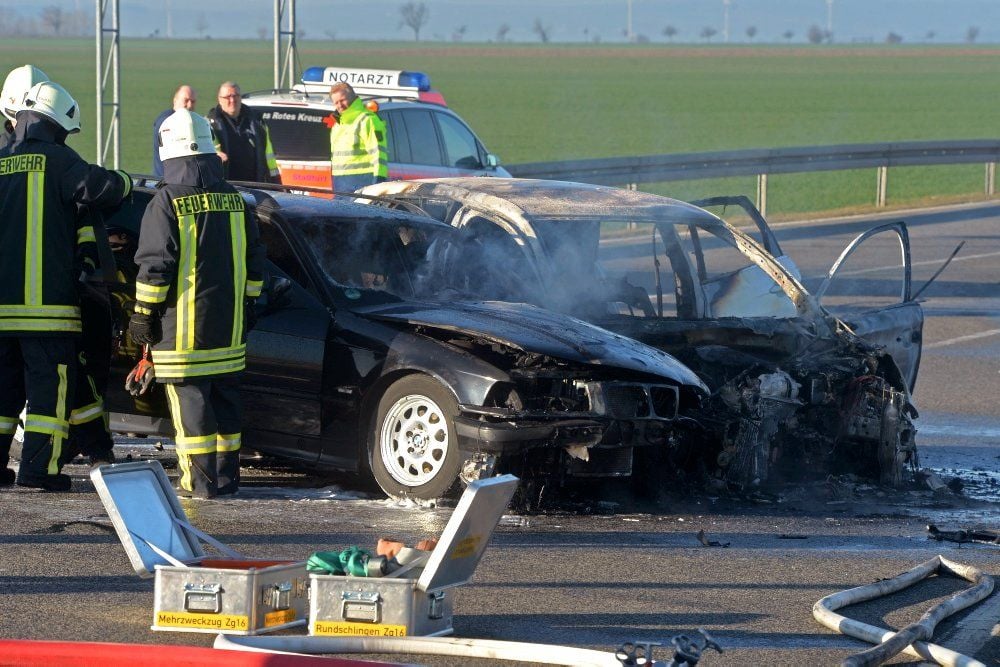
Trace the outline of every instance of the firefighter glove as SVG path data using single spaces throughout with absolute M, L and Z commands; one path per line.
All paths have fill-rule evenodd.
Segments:
M 256 304 L 256 300 L 249 298 L 245 300 L 244 309 L 246 324 L 245 330 L 248 332 L 254 328 L 257 323 Z
M 140 311 L 138 305 L 136 311 L 132 316 L 129 323 L 129 333 L 132 339 L 136 343 L 146 345 L 153 345 L 159 342 L 162 338 L 162 332 L 159 314 L 152 312 L 148 313 Z
M 149 348 L 147 344 L 144 348 L 144 355 L 126 377 L 125 388 L 131 395 L 137 397 L 147 392 L 155 380 L 154 366 L 149 357 Z

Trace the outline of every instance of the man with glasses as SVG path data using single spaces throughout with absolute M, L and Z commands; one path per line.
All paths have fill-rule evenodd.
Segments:
M 216 137 L 216 150 L 224 165 L 227 180 L 273 183 L 280 183 L 279 173 L 267 127 L 257 111 L 242 104 L 240 88 L 236 82 L 226 81 L 219 87 L 218 104 L 208 112 L 207 116 Z

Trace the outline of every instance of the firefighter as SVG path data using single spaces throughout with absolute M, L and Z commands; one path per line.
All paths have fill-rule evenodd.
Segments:
M 335 109 L 339 114 L 338 120 L 331 130 L 331 169 L 334 181 L 333 186 L 337 192 L 352 192 L 367 185 L 385 181 L 388 175 L 388 156 L 386 144 L 386 129 L 383 121 L 374 113 L 368 110 L 349 84 L 341 82 L 331 87 L 330 97 Z
M 77 285 L 80 298 L 81 320 L 84 334 L 79 342 L 75 399 L 70 416 L 70 438 L 64 444 L 60 466 L 71 461 L 79 452 L 87 456 L 92 464 L 109 463 L 114 462 L 113 443 L 103 402 L 109 372 L 112 321 L 107 287 L 99 276 L 93 276 L 95 265 L 86 263 L 82 267 L 89 278 Z M 16 120 L 15 111 L 34 84 L 49 81 L 49 77 L 40 69 L 29 64 L 14 69 L 6 77 L 0 97 L 0 109 L 6 118 L 3 132 L 0 136 L 0 146 L 7 146 L 13 139 Z M 101 223 L 99 219 L 94 221 L 96 244 L 106 243 Z M 84 221 L 79 226 L 92 224 Z
M 49 81 L 49 77 L 40 69 L 31 65 L 24 65 L 10 71 L 5 79 L 0 96 L 0 111 L 5 117 L 3 133 L 0 133 L 0 147 L 7 146 L 13 139 L 16 109 L 20 107 L 26 93 L 35 85 L 42 82 Z
M 223 179 L 222 163 L 214 150 L 212 132 L 207 119 L 188 110 L 178 110 L 161 125 L 159 153 L 165 169 L 159 192 L 149 203 L 142 220 L 136 262 L 140 268 L 136 283 L 136 306 L 128 329 L 135 343 L 151 345 L 156 381 L 164 383 L 174 427 L 180 471 L 179 492 L 183 495 L 209 498 L 238 491 L 242 422 L 238 379 L 244 369 L 247 325 L 253 323 L 253 302 L 261 293 L 264 252 L 253 211 L 247 210 L 242 196 Z
M 0 435 L 0 484 L 12 484 L 14 476 L 8 468 L 10 441 L 7 437 L 15 431 L 18 415 L 27 400 L 21 463 L 16 479 L 18 485 L 56 491 L 69 491 L 72 480 L 60 472 L 63 445 L 68 436 L 76 380 L 77 340 L 82 328 L 77 284 L 85 265 L 95 266 L 96 243 L 93 229 L 76 214 L 78 205 L 106 208 L 116 205 L 131 192 L 132 180 L 125 172 L 112 172 L 85 162 L 64 143 L 67 135 L 80 130 L 80 108 L 70 94 L 58 84 L 43 81 L 30 88 L 17 109 L 13 142 L 0 150 Z

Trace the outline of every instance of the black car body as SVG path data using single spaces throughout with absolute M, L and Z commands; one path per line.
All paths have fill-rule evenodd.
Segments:
M 655 195 L 592 185 L 521 179 L 438 179 L 378 184 L 362 191 L 420 207 L 430 215 L 461 229 L 507 263 L 509 273 L 502 282 L 479 284 L 481 297 L 533 303 L 567 313 L 664 350 L 694 369 L 712 390 L 712 399 L 690 414 L 701 430 L 690 434 L 715 456 L 706 463 L 718 479 L 745 489 L 771 480 L 822 477 L 835 472 L 850 472 L 898 485 L 909 466 L 916 465 L 913 390 L 920 359 L 923 318 L 922 306 L 911 298 L 909 243 L 904 222 L 877 227 L 854 240 L 813 295 L 803 285 L 793 262 L 785 256 L 769 226 L 745 197 L 719 198 L 698 202 L 707 207 L 729 206 L 740 211 L 748 224 L 740 230 L 704 208 Z M 894 237 L 901 252 L 898 299 L 881 306 L 837 309 L 838 316 L 820 302 L 844 261 L 871 237 Z
M 388 495 L 435 498 L 449 490 L 460 476 L 468 479 L 487 474 L 494 468 L 532 478 L 561 478 L 567 475 L 630 475 L 634 448 L 669 447 L 677 412 L 705 397 L 707 388 L 689 368 L 661 351 L 568 316 L 529 305 L 470 300 L 455 285 L 469 277 L 446 272 L 430 258 L 464 254 L 462 234 L 450 226 L 404 212 L 285 193 L 250 190 L 243 195 L 256 210 L 268 257 L 265 291 L 258 303 L 258 323 L 248 336 L 248 367 L 243 380 L 246 447 L 316 466 L 371 473 Z M 116 297 L 118 330 L 125 331 L 135 272 L 132 260 L 141 217 L 153 190 L 139 187 L 133 200 L 106 221 L 122 280 Z M 107 399 L 116 431 L 171 433 L 161 388 L 136 400 L 121 390 L 121 382 L 113 379 Z M 139 352 L 120 334 L 113 359 L 113 378 L 123 378 Z M 494 269 L 481 263 L 476 269 L 487 274 Z

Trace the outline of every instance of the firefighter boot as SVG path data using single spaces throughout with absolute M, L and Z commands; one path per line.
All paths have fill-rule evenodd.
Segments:
M 240 478 L 240 457 L 239 449 L 235 451 L 221 451 L 217 453 L 217 473 L 218 495 L 228 495 L 235 494 L 238 490 Z
M 49 462 L 54 454 L 57 458 L 61 454 L 62 444 L 62 438 L 43 433 L 31 431 L 25 431 L 22 449 L 22 459 L 16 481 L 18 486 L 33 488 L 40 488 L 48 491 L 63 492 L 71 490 L 71 479 L 68 475 L 50 473 Z
M 185 497 L 208 498 L 214 498 L 218 493 L 216 452 L 209 453 L 187 454 L 178 454 L 178 462 L 181 473 L 177 490 L 178 494 Z

